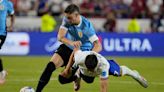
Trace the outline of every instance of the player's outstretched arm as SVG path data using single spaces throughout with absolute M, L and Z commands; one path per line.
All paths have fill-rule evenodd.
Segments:
M 99 92 L 107 92 L 108 83 L 108 79 L 104 79 L 100 78 L 100 87 L 101 85 L 100 89 L 101 91 Z
M 67 32 L 65 29 L 61 28 L 60 28 L 57 36 L 59 41 L 65 44 L 71 45 L 72 41 L 68 40 L 65 36 Z
M 70 57 L 67 65 L 63 72 L 59 75 L 61 75 L 65 77 L 67 77 L 69 74 L 70 69 L 74 63 L 73 56 L 74 58 L 74 53 L 79 49 L 75 48 Z
M 68 40 L 65 36 L 67 32 L 65 29 L 61 28 L 60 27 L 58 34 L 58 40 L 63 43 L 66 44 L 70 45 L 76 48 L 79 48 L 81 45 L 82 44 L 81 41 L 74 41 Z

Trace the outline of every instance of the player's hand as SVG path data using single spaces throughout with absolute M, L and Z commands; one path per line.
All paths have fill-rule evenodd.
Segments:
M 69 71 L 69 70 L 64 69 L 64 71 L 59 75 L 62 75 L 64 77 L 68 77 Z
M 80 48 L 81 44 L 82 45 L 81 41 L 74 41 L 73 43 L 72 41 L 72 46 L 74 46 L 76 48 Z

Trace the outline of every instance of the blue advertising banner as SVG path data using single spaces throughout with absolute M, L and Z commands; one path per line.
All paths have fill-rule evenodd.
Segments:
M 101 40 L 101 41 L 103 48 L 103 52 L 102 50 L 101 54 L 109 56 L 164 56 L 164 34 L 160 33 L 146 34 L 135 34 L 123 33 L 123 34 L 99 33 L 99 37 Z
M 136 34 L 122 33 L 116 34 L 118 33 L 107 33 L 103 32 L 105 33 L 97 33 L 98 36 L 101 42 L 103 49 L 100 53 L 105 56 L 159 56 L 164 57 L 164 35 L 163 33 L 159 33 L 141 34 Z M 57 32 L 48 33 L 34 32 L 24 33 L 26 32 L 20 33 L 22 32 L 18 32 L 14 33 L 10 33 L 7 38 L 0 53 L 0 55 L 52 55 L 61 43 L 58 41 L 57 40 Z M 21 37 L 20 35 L 21 33 Z
M 31 32 L 29 33 L 30 37 L 30 51 L 29 55 L 52 55 L 59 46 L 61 44 L 58 40 L 57 42 L 57 32 L 44 33 L 38 32 Z

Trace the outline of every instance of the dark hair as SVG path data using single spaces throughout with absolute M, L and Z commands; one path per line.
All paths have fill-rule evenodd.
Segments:
M 67 6 L 64 12 L 70 14 L 74 13 L 75 12 L 81 13 L 80 12 L 80 11 L 78 6 L 74 4 L 69 4 L 71 5 Z
M 91 70 L 96 68 L 98 61 L 96 55 L 92 54 L 90 55 L 88 55 L 85 60 L 85 64 L 87 68 L 87 69 Z

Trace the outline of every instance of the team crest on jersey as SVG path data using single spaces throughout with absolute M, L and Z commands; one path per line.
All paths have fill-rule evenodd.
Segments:
M 4 10 L 4 5 L 0 4 L 0 10 Z
M 82 38 L 83 34 L 82 32 L 78 32 L 79 37 Z

